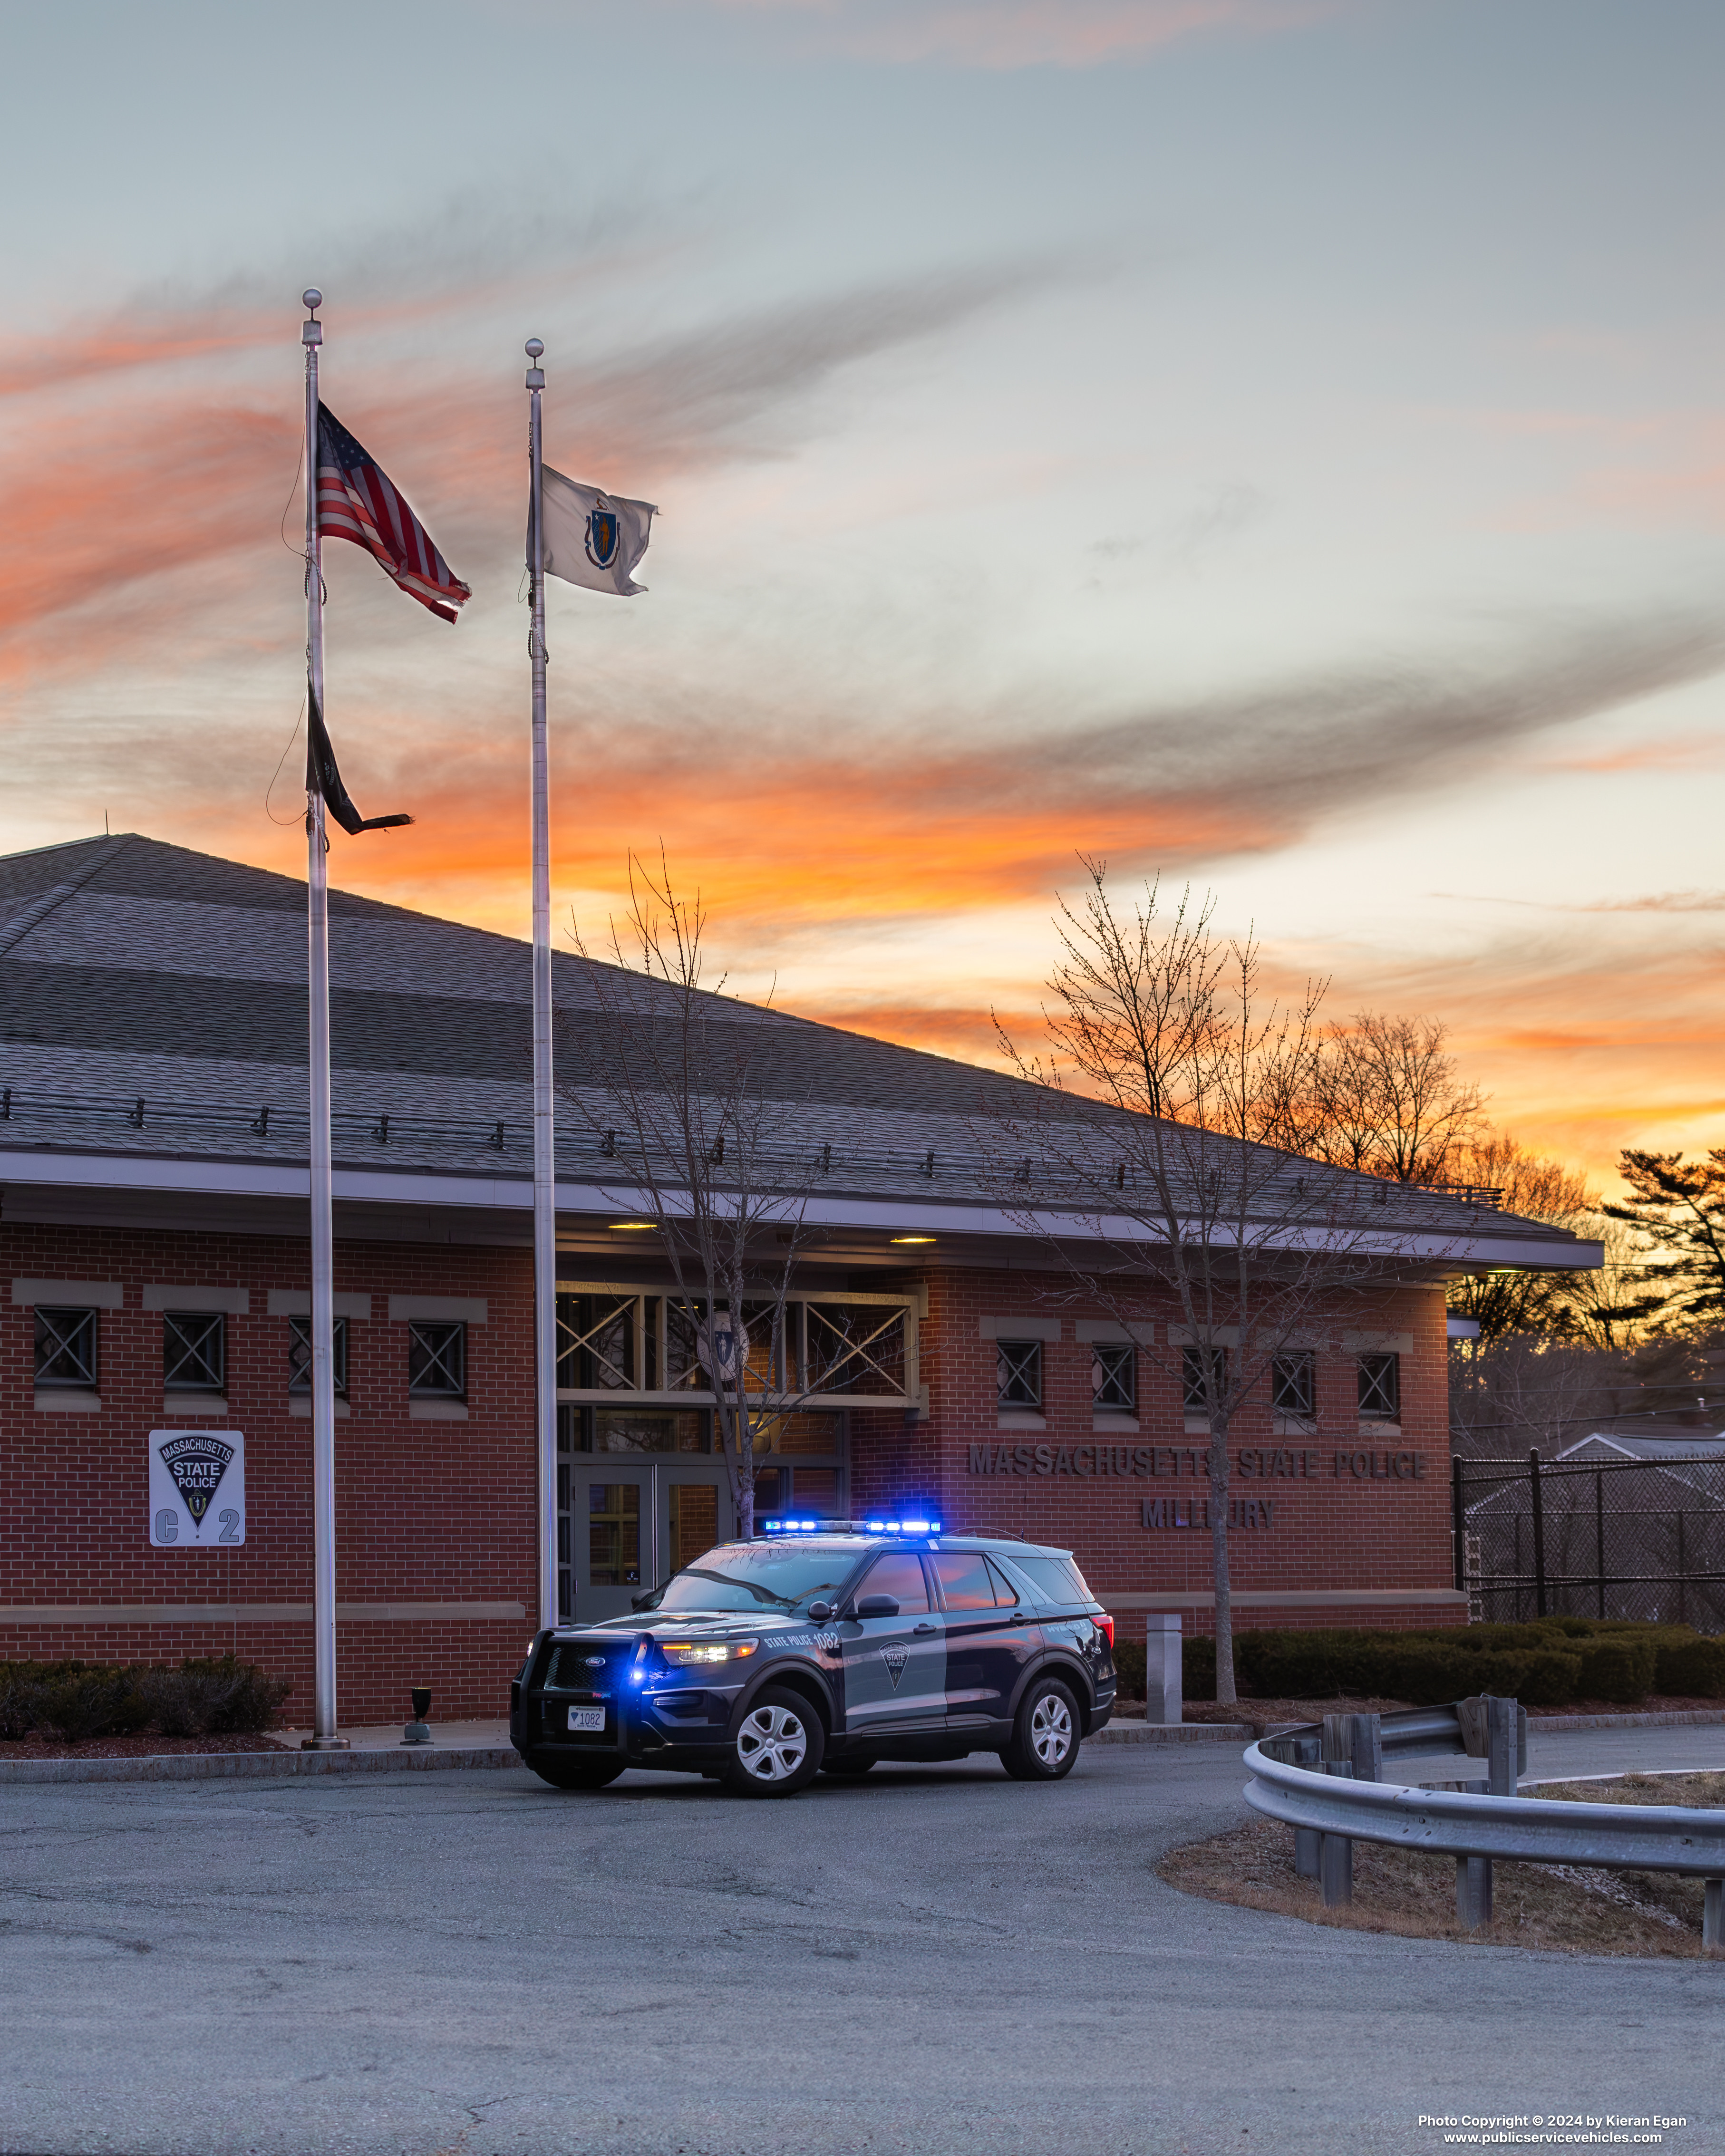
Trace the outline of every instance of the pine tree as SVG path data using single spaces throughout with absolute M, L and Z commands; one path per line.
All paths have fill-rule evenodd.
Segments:
M 1604 1205 L 1607 1216 L 1629 1224 L 1636 1230 L 1643 1283 L 1648 1293 L 1660 1297 L 1661 1322 L 1666 1329 L 1698 1330 L 1718 1324 L 1725 1317 L 1725 1147 L 1709 1149 L 1705 1159 L 1688 1163 L 1681 1155 L 1626 1148 L 1620 1156 L 1621 1172 L 1632 1193 L 1625 1204 Z

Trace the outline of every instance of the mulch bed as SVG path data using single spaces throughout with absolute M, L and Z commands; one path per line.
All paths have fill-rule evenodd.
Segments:
M 33 1736 L 20 1740 L 0 1742 L 0 1761 L 151 1757 L 173 1753 L 214 1754 L 277 1751 L 291 1748 L 263 1733 L 213 1735 L 201 1738 L 168 1738 L 146 1733 L 90 1739 L 71 1743 Z
M 1171 1852 L 1156 1866 L 1160 1877 L 1183 1892 L 1333 1927 L 1383 1934 L 1513 1946 L 1537 1951 L 1693 1958 L 1701 1956 L 1702 1881 L 1675 1875 L 1494 1861 L 1494 1921 L 1481 1932 L 1466 1932 L 1456 1917 L 1455 1859 L 1356 1840 L 1353 1848 L 1354 1899 L 1332 1909 L 1322 1907 L 1317 1882 L 1294 1872 L 1292 1830 L 1277 1821 L 1256 1819 L 1230 1832 Z M 1725 1774 L 1701 1773 L 1676 1776 L 1631 1774 L 1606 1781 L 1540 1785 L 1538 1796 L 1586 1801 L 1718 1807 L 1725 1804 Z

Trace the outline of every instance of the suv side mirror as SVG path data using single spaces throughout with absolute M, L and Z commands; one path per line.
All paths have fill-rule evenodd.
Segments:
M 855 1604 L 855 1614 L 859 1619 L 896 1617 L 900 1614 L 900 1606 L 896 1599 L 884 1594 L 875 1594 L 864 1596 Z
M 811 1621 L 817 1624 L 825 1624 L 830 1621 L 835 1614 L 834 1607 L 831 1604 L 823 1599 L 816 1599 L 809 1604 L 808 1614 Z

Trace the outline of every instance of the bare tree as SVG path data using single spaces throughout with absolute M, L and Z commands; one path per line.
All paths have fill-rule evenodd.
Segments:
M 1583 1176 L 1553 1159 L 1532 1154 L 1508 1133 L 1479 1130 L 1453 1157 L 1455 1180 L 1497 1193 L 1497 1201 L 1507 1212 L 1584 1235 L 1593 1232 L 1594 1201 Z M 1449 1300 L 1451 1311 L 1477 1322 L 1482 1343 L 1522 1332 L 1563 1339 L 1580 1330 L 1575 1314 L 1579 1279 L 1592 1282 L 1593 1275 L 1576 1276 L 1502 1267 L 1463 1276 L 1451 1286 Z
M 1484 1097 L 1478 1086 L 1461 1078 L 1441 1021 L 1362 1012 L 1348 1024 L 1327 1025 L 1312 1059 L 1310 1132 L 1299 1148 L 1334 1164 L 1407 1183 L 1431 1184 L 1465 1179 L 1455 1173 L 1461 1156 L 1480 1127 Z
M 603 1052 L 588 1081 L 559 1088 L 597 1138 L 603 1175 L 650 1219 L 676 1287 L 667 1353 L 688 1358 L 675 1383 L 705 1371 L 741 1536 L 752 1534 L 757 1438 L 802 1405 L 808 1396 L 786 1329 L 787 1301 L 806 1240 L 803 1219 L 813 1165 L 789 1127 L 785 1106 L 763 1091 L 777 1030 L 770 1009 L 726 995 L 724 978 L 705 988 L 706 914 L 700 896 L 680 897 L 662 852 L 657 874 L 629 856 L 628 911 L 608 924 L 605 950 L 588 982 L 604 1029 Z M 583 957 L 595 958 L 576 929 L 572 937 Z
M 1213 900 L 1194 906 L 1189 891 L 1167 913 L 1153 883 L 1128 915 L 1117 911 L 1106 886 L 1106 864 L 1086 860 L 1090 885 L 1077 910 L 1062 901 L 1056 925 L 1060 947 L 1045 1014 L 1053 1052 L 1047 1062 L 1024 1055 L 998 1026 L 1002 1049 L 1019 1074 L 1044 1087 L 1042 1099 L 1019 1115 L 995 1111 L 983 1129 L 1008 1209 L 1055 1254 L 1080 1298 L 1127 1325 L 1202 1413 L 1205 1428 L 1219 1701 L 1235 1697 L 1228 1522 L 1230 1425 L 1243 1403 L 1275 1383 L 1279 1409 L 1292 1426 L 1316 1429 L 1311 1351 L 1314 1329 L 1334 1322 L 1343 1299 L 1380 1288 L 1389 1189 L 1313 1162 L 1266 1137 L 1296 1134 L 1316 1050 L 1322 983 L 1286 1006 L 1264 994 L 1256 943 L 1223 938 L 1212 930 Z M 1147 1322 L 1171 1296 L 1181 1314 L 1163 1356 Z

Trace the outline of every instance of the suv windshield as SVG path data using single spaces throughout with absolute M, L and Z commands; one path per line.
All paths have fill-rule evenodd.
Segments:
M 798 1603 L 824 1594 L 830 1596 L 855 1568 L 860 1552 L 855 1545 L 799 1541 L 793 1544 L 773 1543 L 726 1545 L 714 1548 L 672 1578 L 649 1605 L 665 1612 L 729 1612 L 791 1609 Z

